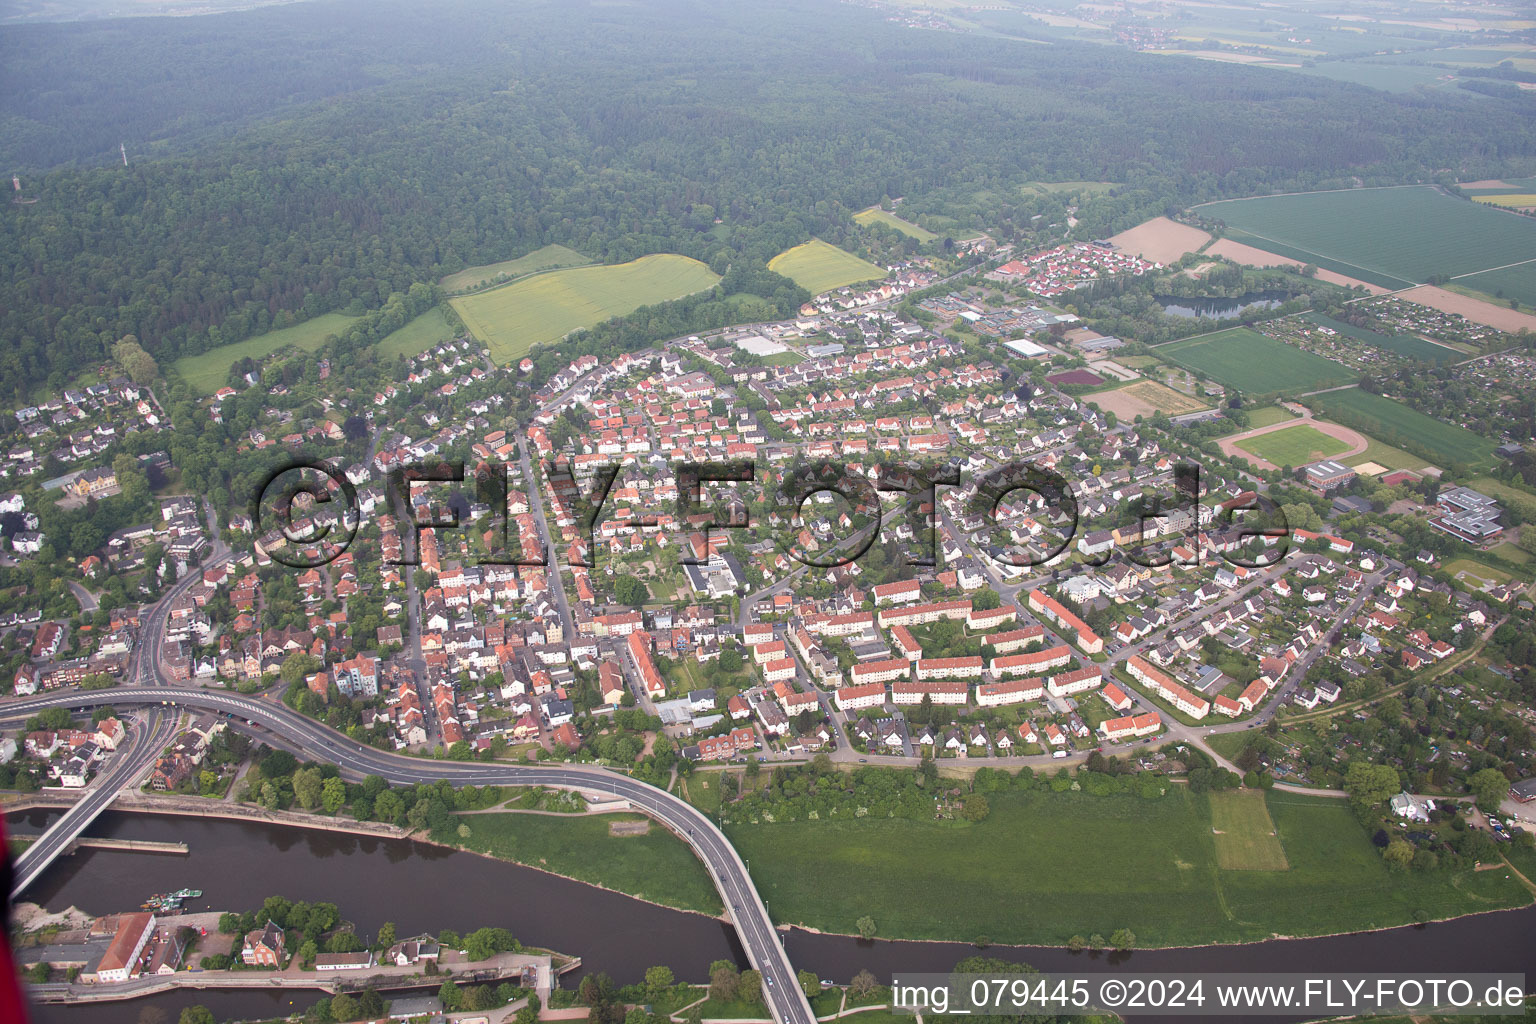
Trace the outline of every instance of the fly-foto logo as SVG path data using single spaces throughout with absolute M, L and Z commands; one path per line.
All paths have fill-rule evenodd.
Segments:
M 956 466 L 912 461 L 882 462 L 867 472 L 833 460 L 801 460 L 761 481 L 755 461 L 681 463 L 672 468 L 677 491 L 675 519 L 703 542 L 680 546 L 679 565 L 706 564 L 726 533 L 773 522 L 768 538 L 779 553 L 810 568 L 831 569 L 857 561 L 895 520 L 905 524 L 915 550 L 907 552 L 907 564 L 922 568 L 938 565 L 939 488 L 959 487 L 959 520 L 970 544 L 997 564 L 1021 569 L 1055 564 L 1073 543 L 1084 561 L 1098 566 L 1117 556 L 1147 568 L 1199 562 L 1201 527 L 1221 528 L 1222 544 L 1212 550 L 1230 564 L 1254 569 L 1274 564 L 1287 553 L 1290 531 L 1281 508 L 1258 492 L 1224 503 L 1207 524 L 1199 503 L 1199 466 L 1181 462 L 1165 475 L 1167 491 L 1138 492 L 1120 504 L 1114 527 L 1081 530 L 1081 506 L 1068 479 L 1053 470 L 1027 462 L 1006 463 L 968 479 Z M 465 529 L 469 523 L 447 496 L 472 491 L 477 505 L 490 511 L 476 521 L 488 549 L 481 563 L 548 567 L 552 557 L 542 533 L 514 536 L 508 498 L 513 494 L 511 464 L 480 462 L 468 479 L 464 461 L 397 466 L 387 474 L 386 497 L 411 540 L 385 559 L 388 565 L 417 565 L 425 532 Z M 297 459 L 269 474 L 250 504 L 252 527 L 268 556 L 283 565 L 308 569 L 329 563 L 352 545 L 362 516 L 356 488 L 345 476 L 319 460 Z M 618 530 L 654 531 L 662 525 L 657 517 L 629 512 L 624 519 L 604 519 L 622 463 L 599 464 L 579 481 L 567 461 L 544 462 L 545 487 L 559 522 L 573 525 L 576 540 L 566 550 L 567 565 L 596 568 L 595 531 L 605 520 Z M 807 505 L 820 494 L 841 497 L 843 535 L 823 542 L 808 537 Z M 758 501 L 747 502 L 735 486 L 766 483 Z M 755 503 L 767 517 L 755 525 L 750 511 Z M 1240 512 L 1256 513 L 1251 525 L 1235 515 Z

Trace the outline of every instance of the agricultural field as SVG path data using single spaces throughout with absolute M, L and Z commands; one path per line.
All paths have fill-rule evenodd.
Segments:
M 1458 463 L 1475 470 L 1490 468 L 1494 463 L 1494 442 L 1465 429 L 1430 417 L 1393 400 L 1355 388 L 1312 396 L 1311 404 L 1337 421 L 1398 446 L 1421 449 L 1443 467 Z
M 923 243 L 939 238 L 937 234 L 876 207 L 872 207 L 853 215 L 854 221 L 864 226 L 879 223 L 908 235 Z
M 1095 394 L 1086 400 L 1104 412 L 1114 412 L 1118 418 L 1129 421 L 1138 416 L 1148 417 L 1159 410 L 1170 416 L 1176 416 L 1209 408 L 1206 404 L 1155 381 L 1142 380 L 1120 388 Z
M 1510 309 L 1507 302 L 1495 303 L 1476 295 L 1455 290 L 1456 286 L 1449 288 L 1422 286 L 1399 294 L 1400 298 L 1456 315 L 1512 334 L 1524 329 L 1536 331 L 1536 315 Z
M 1289 866 L 1266 805 L 1263 790 L 1230 790 L 1209 793 L 1217 865 L 1224 870 L 1252 870 L 1285 871 Z
M 1352 382 L 1356 376 L 1349 368 L 1267 337 L 1251 329 L 1239 327 L 1159 346 L 1157 353 L 1192 370 L 1203 373 L 1224 386 L 1255 394 L 1304 392 Z
M 1474 202 L 1506 208 L 1531 208 L 1536 207 L 1536 193 L 1494 193 L 1474 196 Z
M 1536 258 L 1536 222 L 1443 194 L 1429 185 L 1269 196 L 1212 203 L 1197 208 L 1202 215 L 1225 221 L 1231 239 L 1277 254 L 1301 260 L 1388 288 L 1405 288 L 1438 275 L 1454 278 Z M 1536 273 L 1525 269 L 1523 288 L 1515 278 L 1490 279 L 1513 296 L 1536 304 Z M 1488 282 L 1469 281 L 1469 285 L 1488 292 Z
M 582 267 L 537 274 L 491 290 L 451 299 L 450 303 L 472 333 L 489 346 L 493 358 L 501 365 L 521 358 L 535 345 L 552 343 L 575 331 L 630 312 L 641 306 L 668 301 L 712 287 L 720 279 L 702 263 L 678 254 L 649 255 L 625 264 Z
M 1265 798 L 1289 870 L 1219 870 L 1208 797 L 1174 785 L 1162 799 L 1034 791 L 990 793 L 991 814 L 981 823 L 864 818 L 726 826 L 730 840 L 751 863 L 754 880 L 779 921 L 852 934 L 859 916 L 872 916 L 882 938 L 969 940 L 984 933 L 994 942 L 1060 944 L 1073 934 L 1109 933 L 1122 926 L 1134 930 L 1140 945 L 1157 946 L 1258 940 L 1278 934 L 1313 935 L 1412 923 L 1416 910 L 1435 918 L 1530 903 L 1530 893 L 1498 872 L 1392 874 L 1345 801 L 1272 793 Z M 903 878 L 903 885 L 874 888 L 860 883 L 872 877 Z
M 1058 194 L 1076 192 L 1085 192 L 1095 194 L 1105 193 L 1116 187 L 1117 183 L 1098 181 L 1064 181 L 1060 182 L 1032 182 L 1023 188 L 1043 194 Z
M 1299 424 L 1237 442 L 1237 447 L 1277 466 L 1300 466 L 1348 451 L 1351 446 L 1345 442 L 1307 424 Z
M 886 270 L 817 238 L 776 255 L 768 264 L 770 270 L 788 277 L 815 295 L 857 283 L 880 280 L 886 276 Z
M 230 368 L 240 359 L 247 357 L 259 360 L 287 346 L 292 346 L 307 351 L 316 351 L 330 336 L 339 334 L 357 318 L 338 313 L 327 313 L 291 327 L 276 330 L 242 341 L 220 346 L 202 353 L 177 359 L 172 366 L 189 384 L 202 394 L 210 395 L 226 384 Z
M 1339 321 L 1319 313 L 1306 313 L 1301 318 L 1378 348 L 1421 361 L 1440 363 L 1452 362 L 1467 358 L 1469 353 L 1410 334 L 1386 334 Z
M 541 271 L 587 265 L 593 262 L 580 253 L 561 245 L 549 245 L 518 258 L 493 264 L 469 268 L 441 279 L 440 286 L 451 294 L 475 289 L 503 277 L 509 282 L 517 278 Z
M 1536 255 L 1526 254 L 1530 261 L 1517 266 L 1502 267 L 1460 277 L 1450 282 L 1451 287 L 1467 288 L 1496 300 L 1516 300 L 1525 311 L 1536 307 Z M 1536 219 L 1500 214 L 1518 220 L 1536 225 Z
M 428 311 L 379 341 L 374 349 L 380 357 L 392 359 L 398 356 L 410 358 L 440 343 L 454 339 L 457 335 L 457 329 L 451 325 L 443 308 L 439 306 Z
M 1158 217 L 1113 236 L 1109 239 L 1117 248 L 1154 262 L 1165 264 L 1173 263 L 1186 254 L 1199 249 L 1211 241 L 1211 235 L 1197 228 L 1176 222 L 1166 217 Z

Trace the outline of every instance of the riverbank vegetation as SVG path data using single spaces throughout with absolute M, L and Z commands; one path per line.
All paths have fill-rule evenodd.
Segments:
M 622 824 L 645 824 L 649 820 L 639 815 L 554 815 L 492 812 L 461 816 L 453 826 L 432 830 L 432 838 L 468 850 L 552 872 L 671 907 L 716 915 L 723 911 L 719 896 L 703 865 L 694 856 L 689 848 L 669 831 L 654 825 L 646 829 L 623 828 Z

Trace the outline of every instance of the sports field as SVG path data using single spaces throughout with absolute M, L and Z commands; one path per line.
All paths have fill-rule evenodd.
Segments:
M 1221 869 L 1285 871 L 1289 865 L 1267 808 L 1265 796 L 1262 790 L 1211 791 L 1209 798 L 1217 864 Z
M 1461 427 L 1432 418 L 1396 401 L 1355 388 L 1316 395 L 1308 400 L 1332 419 L 1383 440 L 1389 444 L 1420 452 L 1444 467 L 1459 464 L 1475 471 L 1491 468 L 1495 461 L 1493 451 L 1496 443 Z
M 1414 335 L 1403 334 L 1395 335 L 1385 334 L 1339 321 L 1319 313 L 1310 313 L 1302 315 L 1309 321 L 1373 346 L 1411 358 L 1436 363 L 1451 362 L 1467 358 L 1468 353 L 1448 346 L 1434 343 Z
M 886 270 L 816 238 L 779 254 L 769 261 L 768 268 L 791 279 L 815 295 L 857 283 L 881 280 L 886 276 Z
M 475 337 L 488 344 L 493 358 L 502 365 L 522 357 L 535 345 L 555 342 L 572 332 L 630 312 L 639 307 L 675 299 L 712 287 L 719 279 L 704 263 L 672 253 L 646 256 L 625 264 L 582 267 L 539 274 L 487 291 L 451 299 L 451 305 Z
M 852 215 L 855 222 L 867 226 L 874 223 L 880 223 L 899 231 L 922 242 L 932 241 L 938 237 L 935 233 L 896 216 L 877 207 L 873 207 Z
M 1238 447 L 1276 466 L 1299 466 L 1336 455 L 1349 450 L 1350 445 L 1309 425 L 1299 424 L 1237 442 Z
M 456 330 L 449 322 L 444 311 L 440 305 L 428 311 L 379 341 L 376 346 L 376 353 L 383 358 L 412 357 L 442 342 L 452 340 L 456 335 Z
M 230 368 L 237 360 L 246 357 L 261 359 L 286 346 L 293 346 L 306 351 L 316 351 L 328 336 L 339 334 L 356 319 L 340 313 L 327 313 L 291 327 L 268 332 L 246 340 L 217 347 L 202 353 L 177 359 L 172 367 L 199 392 L 210 395 L 226 384 Z
M 440 284 L 445 291 L 452 293 L 473 289 L 503 276 L 509 281 L 528 274 L 551 269 L 586 265 L 593 262 L 580 253 L 561 245 L 549 245 L 517 258 L 488 265 L 471 267 L 441 279 Z
M 1228 237 L 1277 254 L 1299 259 L 1388 288 L 1404 288 L 1438 275 L 1454 278 L 1536 258 L 1536 222 L 1443 194 L 1430 185 L 1293 194 L 1217 202 L 1198 207 L 1203 216 L 1220 219 L 1228 225 Z M 1499 279 L 1507 295 L 1536 304 L 1536 272 L 1528 272 L 1523 283 Z
M 1239 327 L 1159 346 L 1158 354 L 1196 371 L 1202 372 L 1223 385 L 1254 394 L 1304 392 L 1352 382 L 1357 375 L 1349 368 L 1322 357 L 1288 345 L 1247 328 Z

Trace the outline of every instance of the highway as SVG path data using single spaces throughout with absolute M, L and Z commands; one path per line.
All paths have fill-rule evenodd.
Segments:
M 83 798 L 72 806 L 36 841 L 28 846 L 15 860 L 11 896 L 13 901 L 60 855 L 67 850 L 89 824 L 110 805 L 123 788 L 133 784 L 147 772 L 172 736 L 175 716 L 162 714 L 156 709 L 147 712 L 132 726 L 128 742 L 112 756 L 110 769 L 96 779 Z
M 531 766 L 467 762 L 447 762 L 409 758 L 361 746 L 273 700 L 228 693 L 157 686 L 86 692 L 60 692 L 9 702 L 0 707 L 0 722 L 28 716 L 48 707 L 83 708 L 100 704 L 157 706 L 163 704 L 232 715 L 279 733 L 300 746 L 309 757 L 336 765 L 355 778 L 375 773 L 395 785 L 447 779 L 456 785 L 535 785 L 615 794 L 664 824 L 691 846 L 712 876 L 752 966 L 763 974 L 765 999 L 778 1024 L 814 1024 L 814 1017 L 783 946 L 743 862 L 724 835 L 706 816 L 676 796 L 595 765 Z M 97 785 L 102 794 L 117 794 L 131 758 L 122 758 L 122 766 Z

